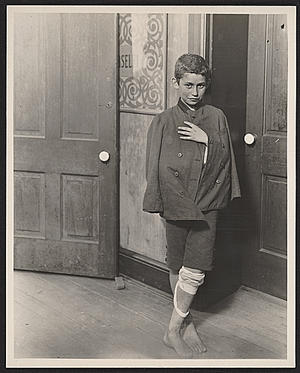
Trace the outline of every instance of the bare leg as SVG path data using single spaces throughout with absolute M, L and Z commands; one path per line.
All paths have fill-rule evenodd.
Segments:
M 196 328 L 191 314 L 189 314 L 185 320 L 185 324 L 186 324 L 183 334 L 183 338 L 184 340 L 192 350 L 195 354 L 203 353 L 207 351 L 207 349 L 205 345 L 199 335 Z
M 205 345 L 201 339 L 194 324 L 193 319 L 191 314 L 189 314 L 182 325 L 183 339 L 188 345 L 192 350 L 196 354 L 205 352 L 207 350 Z M 170 284 L 173 294 L 174 294 L 176 284 L 178 280 L 178 273 L 171 270 L 170 269 L 169 278 Z
M 177 353 L 180 357 L 187 358 L 191 358 L 193 354 L 191 350 L 188 346 L 184 341 L 181 335 L 181 329 L 185 318 L 178 314 L 174 307 L 172 314 L 169 324 L 168 329 L 164 337 L 164 341 L 168 346 L 173 348 Z M 184 291 L 178 287 L 176 296 L 177 300 L 177 304 L 178 308 L 181 312 L 186 313 L 189 309 L 194 296 Z
M 171 289 L 174 295 L 175 289 L 175 287 L 178 281 L 178 272 L 173 272 L 175 271 L 171 270 L 169 272 L 169 280 L 171 288 Z

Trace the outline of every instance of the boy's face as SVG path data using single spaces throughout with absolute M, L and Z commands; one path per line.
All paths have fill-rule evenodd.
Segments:
M 199 74 L 191 73 L 184 73 L 183 77 L 179 80 L 179 84 L 175 79 L 174 84 L 175 88 L 179 90 L 180 97 L 184 102 L 190 106 L 194 106 L 195 105 L 202 100 L 206 90 L 206 79 L 203 75 Z

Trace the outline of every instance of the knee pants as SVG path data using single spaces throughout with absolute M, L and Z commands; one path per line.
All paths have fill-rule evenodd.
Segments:
M 176 221 L 166 220 L 166 227 L 167 251 L 167 262 L 168 268 L 177 271 L 183 266 L 191 268 L 199 269 L 203 271 L 208 271 L 213 269 L 213 266 L 215 247 L 216 227 L 218 212 L 216 211 L 210 211 L 204 213 L 206 221 Z

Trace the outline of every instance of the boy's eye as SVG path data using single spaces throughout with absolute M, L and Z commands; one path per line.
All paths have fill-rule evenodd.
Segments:
M 197 85 L 198 90 L 199 88 L 202 89 L 206 87 L 205 83 L 204 83 Z M 185 88 L 186 87 L 189 89 L 193 87 L 193 84 L 187 84 L 189 83 L 185 84 Z

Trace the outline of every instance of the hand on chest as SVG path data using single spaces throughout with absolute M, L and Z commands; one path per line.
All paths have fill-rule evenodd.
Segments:
M 229 159 L 229 143 L 227 130 L 225 126 L 220 129 L 218 118 L 213 118 L 208 115 L 189 113 L 185 113 L 177 117 L 170 118 L 164 132 L 161 157 L 166 160 L 175 167 L 177 165 L 183 167 L 188 167 L 193 162 L 213 163 L 215 167 L 225 162 Z

